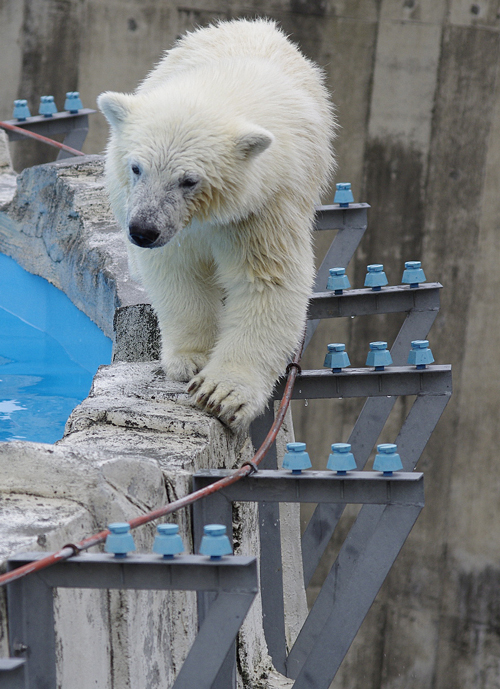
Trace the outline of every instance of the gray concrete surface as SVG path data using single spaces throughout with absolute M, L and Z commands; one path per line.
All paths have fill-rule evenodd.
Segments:
M 368 262 L 384 262 L 391 285 L 399 282 L 405 260 L 421 259 L 428 279 L 443 282 L 442 311 L 429 337 L 437 363 L 453 363 L 455 393 L 418 467 L 426 472 L 427 501 L 425 509 L 333 684 L 336 689 L 428 689 L 497 689 L 500 685 L 500 645 L 497 594 L 500 571 L 499 493 L 496 468 L 499 428 L 500 378 L 498 374 L 499 336 L 497 309 L 499 247 L 500 129 L 498 62 L 500 31 L 499 0 L 284 0 L 212 3 L 196 0 L 187 5 L 147 1 L 8 0 L 0 6 L 0 38 L 5 78 L 0 86 L 0 114 L 10 118 L 12 99 L 17 96 L 34 100 L 44 93 L 54 93 L 60 103 L 63 91 L 78 88 L 89 108 L 103 89 L 131 90 L 179 33 L 192 26 L 219 17 L 265 14 L 277 18 L 308 55 L 324 65 L 342 129 L 337 144 L 339 167 L 335 181 L 352 181 L 355 199 L 370 203 L 369 229 L 349 271 L 354 286 L 361 286 Z M 324 466 L 330 442 L 346 440 L 360 406 L 336 401 L 295 405 L 296 438 L 306 441 L 316 465 Z M 327 341 L 345 341 L 353 365 L 363 364 L 370 340 L 393 340 L 399 318 L 382 316 L 343 323 L 330 322 L 321 326 L 305 358 L 307 367 L 321 367 Z M 103 118 L 96 115 L 84 150 L 96 154 L 103 149 L 107 132 Z M 24 143 L 15 145 L 16 168 L 40 159 L 40 150 Z M 393 440 L 408 407 L 404 402 L 397 406 L 380 440 Z M 316 588 L 346 528 L 344 524 L 315 581 Z M 61 75 L 61 63 L 69 66 Z

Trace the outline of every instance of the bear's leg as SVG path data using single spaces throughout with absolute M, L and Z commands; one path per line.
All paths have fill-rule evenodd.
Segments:
M 196 256 L 188 255 L 189 260 L 182 254 L 172 254 L 162 262 L 161 268 L 157 266 L 155 270 L 145 271 L 145 286 L 149 293 L 158 318 L 162 343 L 162 355 L 161 360 L 167 376 L 174 380 L 187 382 L 206 365 L 216 340 L 218 329 L 218 320 L 221 307 L 221 291 L 214 281 L 213 268 L 205 263 L 196 260 Z M 148 276 L 153 276 L 154 280 L 148 280 Z M 153 260 L 155 255 L 151 252 Z
M 221 320 L 221 332 L 208 364 L 191 382 L 188 391 L 193 395 L 196 405 L 215 415 L 234 430 L 244 429 L 263 410 L 276 380 L 284 370 L 288 356 L 292 353 L 297 344 L 304 326 L 309 291 L 308 286 L 270 284 L 264 281 L 242 281 L 226 287 L 227 298 Z

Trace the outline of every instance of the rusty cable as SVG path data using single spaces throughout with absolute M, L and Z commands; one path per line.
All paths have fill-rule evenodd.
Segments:
M 287 369 L 287 380 L 281 401 L 273 423 L 265 439 L 251 460 L 245 463 L 229 475 L 206 487 L 193 492 L 167 505 L 130 520 L 128 524 L 133 529 L 167 515 L 189 505 L 238 481 L 253 472 L 265 456 L 275 441 L 284 419 L 290 403 L 296 378 L 300 371 L 299 361 L 303 350 L 304 338 Z M 81 552 L 104 542 L 111 531 L 107 529 L 74 544 L 68 544 L 58 551 L 41 559 L 22 566 L 0 576 L 0 586 L 10 583 L 31 573 L 36 572 L 68 559 Z
M 26 129 L 12 125 L 4 121 L 0 121 L 0 128 L 12 131 L 28 138 L 31 138 L 42 142 L 70 153 L 75 156 L 86 156 L 83 152 L 68 146 L 64 144 Z

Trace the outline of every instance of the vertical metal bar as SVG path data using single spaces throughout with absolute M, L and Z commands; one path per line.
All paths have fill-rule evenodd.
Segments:
M 360 626 L 391 567 L 422 509 L 422 505 L 404 506 L 391 504 L 386 506 L 374 505 L 364 505 L 355 524 L 351 530 L 289 655 L 287 665 L 287 674 L 296 680 L 293 689 L 328 689 Z
M 256 593 L 238 593 L 220 591 L 212 604 L 174 684 L 172 689 L 211 689 L 222 665 L 230 649 L 234 644 L 237 633 L 252 603 Z M 226 684 L 225 689 L 232 685 Z
M 263 614 L 263 622 L 264 632 L 269 653 L 277 670 L 281 673 L 285 673 L 286 651 L 286 642 L 284 612 L 282 556 L 281 549 L 281 537 L 279 503 L 273 502 L 261 502 L 258 506 L 259 511 L 260 557 L 260 584 Z M 271 401 L 264 413 L 253 422 L 250 429 L 251 437 L 254 447 L 258 448 L 266 436 L 268 431 L 274 420 L 274 405 Z M 277 469 L 277 456 L 275 443 L 260 465 L 263 469 Z
M 52 588 L 45 584 L 37 574 L 33 574 L 13 582 L 7 586 L 7 597 L 9 628 L 9 638 L 10 654 L 26 658 L 25 671 L 26 689 L 56 689 L 56 652 Z
M 227 533 L 232 545 L 232 505 L 220 491 L 192 504 L 194 553 L 199 553 L 204 525 L 212 523 L 222 524 L 226 526 Z M 212 684 L 210 689 L 236 689 L 236 646 L 234 642 L 229 649 Z M 199 591 L 197 597 L 198 628 L 201 628 L 209 613 L 211 607 L 216 599 L 216 593 Z M 193 476 L 193 490 L 196 491 L 199 487 L 196 476 Z

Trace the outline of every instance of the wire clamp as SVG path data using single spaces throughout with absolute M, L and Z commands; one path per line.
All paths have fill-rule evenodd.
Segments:
M 66 549 L 64 548 L 69 548 L 73 550 L 73 555 L 71 556 L 75 556 L 78 555 L 81 551 L 82 549 L 76 545 L 72 543 L 67 543 L 69 544 L 65 544 L 61 550 Z
M 286 370 L 286 371 L 287 376 L 290 372 L 292 368 L 296 368 L 297 370 L 298 375 L 302 374 L 302 370 L 299 364 L 295 362 L 291 362 L 287 365 Z

